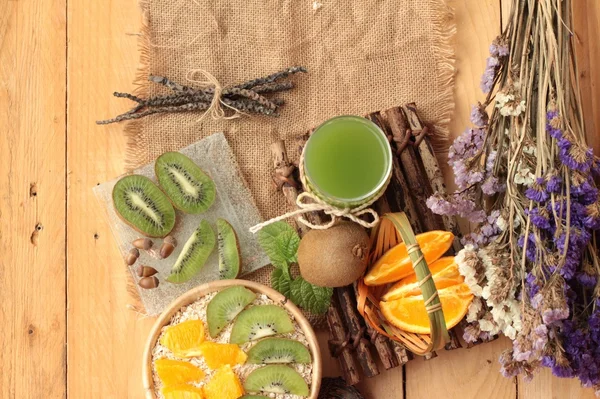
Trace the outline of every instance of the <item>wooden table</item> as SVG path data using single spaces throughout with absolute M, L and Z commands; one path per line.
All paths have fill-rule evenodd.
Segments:
M 0 0 L 0 199 L 0 372 L 0 392 L 3 398 L 141 398 L 141 359 L 143 344 L 153 321 L 128 309 L 125 269 L 110 231 L 90 188 L 100 182 L 113 178 L 124 171 L 125 143 L 121 124 L 98 128 L 93 121 L 122 112 L 128 105 L 109 96 L 113 90 L 130 91 L 138 62 L 137 39 L 140 18 L 136 0 Z M 531 383 L 500 377 L 497 358 L 508 342 L 503 339 L 471 349 L 440 353 L 439 357 L 430 361 L 417 360 L 360 385 L 367 398 L 576 398 L 593 398 L 592 390 L 582 390 L 577 381 L 556 379 L 544 371 Z M 452 123 L 453 135 L 459 134 L 467 124 L 470 105 L 480 98 L 479 77 L 483 69 L 489 43 L 498 32 L 499 10 L 498 0 L 455 0 L 457 26 L 457 57 L 456 116 Z M 600 125 L 600 41 L 600 3 L 596 0 L 576 0 L 577 37 L 588 131 L 597 153 L 600 147 L 597 130 Z M 336 364 L 326 358 L 326 375 L 337 375 Z

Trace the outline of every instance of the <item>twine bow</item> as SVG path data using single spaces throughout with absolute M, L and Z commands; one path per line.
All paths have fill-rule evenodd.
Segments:
M 319 230 L 324 230 L 328 229 L 334 225 L 338 218 L 346 218 L 366 228 L 373 228 L 379 223 L 379 214 L 369 207 L 378 200 L 383 194 L 388 185 L 391 178 L 391 172 L 384 185 L 378 193 L 366 203 L 354 208 L 348 207 L 340 208 L 326 202 L 310 191 L 310 185 L 307 183 L 304 171 L 304 149 L 300 158 L 299 165 L 300 179 L 306 191 L 298 195 L 296 202 L 298 209 L 273 218 L 250 228 L 249 231 L 254 234 L 266 226 L 295 216 L 299 222 L 312 229 Z M 310 222 L 302 215 L 306 213 L 317 211 L 321 211 L 330 216 L 331 220 L 324 224 L 317 225 Z M 374 218 L 371 222 L 366 221 L 360 218 L 361 216 L 369 214 Z
M 222 119 L 227 120 L 238 118 L 244 113 L 232 106 L 225 103 L 222 98 L 223 87 L 214 75 L 203 69 L 191 69 L 186 74 L 186 80 L 199 86 L 201 89 L 212 88 L 214 92 L 210 106 L 206 110 L 198 120 L 197 122 L 203 120 L 205 116 L 210 114 L 214 120 L 220 120 Z M 228 117 L 225 116 L 225 112 L 223 106 L 232 110 L 236 113 Z M 198 80 L 194 78 L 197 73 L 203 74 L 206 80 Z

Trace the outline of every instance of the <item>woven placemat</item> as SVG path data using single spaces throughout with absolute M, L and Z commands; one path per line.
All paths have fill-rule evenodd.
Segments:
M 147 163 L 166 151 L 179 149 L 215 132 L 224 131 L 264 219 L 289 211 L 282 194 L 276 192 L 271 183 L 272 163 L 268 146 L 277 139 L 291 140 L 330 117 L 343 114 L 362 115 L 411 101 L 417 102 L 424 118 L 432 123 L 438 134 L 444 135 L 454 107 L 453 96 L 454 61 L 451 41 L 455 28 L 452 14 L 445 0 L 193 0 L 146 0 L 141 3 L 144 21 L 141 39 L 141 64 L 136 81 L 138 95 L 147 96 L 162 93 L 165 89 L 147 81 L 148 74 L 160 75 L 185 84 L 188 70 L 201 68 L 211 73 L 224 86 L 263 76 L 294 65 L 303 65 L 309 73 L 293 76 L 298 87 L 282 95 L 286 102 L 279 118 L 251 116 L 230 120 L 214 120 L 208 116 L 201 120 L 198 112 L 154 116 L 128 124 L 128 161 L 131 168 Z M 249 278 L 269 285 L 269 269 L 265 267 Z M 310 318 L 316 326 L 322 326 L 324 318 Z M 289 151 L 291 157 L 296 156 L 290 140 Z

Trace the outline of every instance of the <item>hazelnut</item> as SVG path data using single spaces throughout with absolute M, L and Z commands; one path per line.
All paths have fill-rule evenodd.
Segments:
M 136 248 L 132 248 L 126 256 L 125 259 L 125 263 L 129 266 L 133 265 L 137 260 L 138 259 L 140 254 L 138 249 Z
M 159 283 L 158 277 L 157 279 L 156 276 L 150 276 L 148 277 L 144 277 L 139 280 L 138 284 L 141 288 L 148 289 L 152 289 L 158 287 Z
M 153 247 L 153 241 L 148 238 L 138 238 L 132 242 L 132 245 L 137 248 L 142 249 L 147 251 L 148 250 Z

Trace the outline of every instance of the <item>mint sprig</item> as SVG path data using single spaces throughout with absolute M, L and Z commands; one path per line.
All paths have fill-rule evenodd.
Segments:
M 263 228 L 258 235 L 259 243 L 275 267 L 271 276 L 271 284 L 274 289 L 281 293 L 297 305 L 313 314 L 324 314 L 328 309 L 333 292 L 332 288 L 317 286 L 309 283 L 301 277 L 292 278 L 290 271 L 290 265 L 297 262 L 297 252 L 300 242 L 300 237 L 291 226 L 284 222 L 276 222 Z

